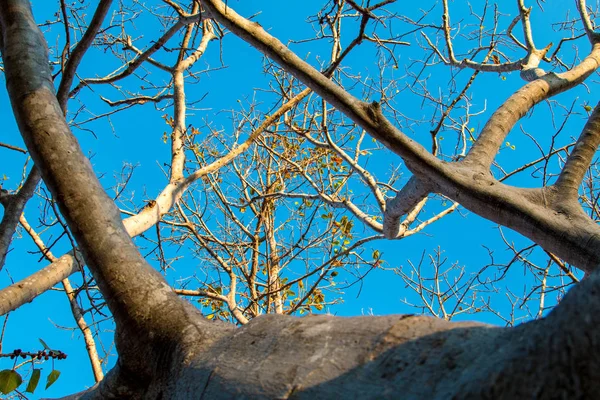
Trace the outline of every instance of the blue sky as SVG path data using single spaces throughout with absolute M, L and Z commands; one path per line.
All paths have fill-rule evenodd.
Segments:
M 365 280 L 345 289 L 344 303 L 328 308 L 328 312 L 342 316 L 416 312 L 401 301 L 416 301 L 414 293 L 406 289 L 402 279 L 391 270 L 401 267 L 408 268 L 408 259 L 416 263 L 424 253 L 429 254 L 440 248 L 450 264 L 457 262 L 471 274 L 489 263 L 491 248 L 497 262 L 506 262 L 511 254 L 500 240 L 497 226 L 461 209 L 414 236 L 401 241 L 379 241 L 372 245 L 382 253 L 386 269 L 373 270 Z M 136 200 L 153 198 L 167 182 L 160 166 L 169 159 L 168 146 L 160 140 L 167 127 L 161 116 L 171 109 L 160 112 L 149 104 L 137 109 L 87 124 L 84 129 L 73 129 L 85 152 L 89 154 L 96 171 L 107 188 L 111 187 L 124 162 L 138 166 L 129 187 L 135 192 Z M 64 293 L 51 291 L 10 314 L 3 341 L 3 353 L 18 348 L 30 350 L 39 349 L 38 337 L 68 354 L 70 358 L 55 365 L 63 374 L 53 388 L 35 394 L 50 397 L 64 395 L 80 390 L 93 382 L 80 333 L 75 327 Z M 203 74 L 199 84 L 187 89 L 190 99 L 204 98 L 189 118 L 190 123 L 200 125 L 206 120 L 226 130 L 232 129 L 228 114 L 218 111 L 238 108 L 239 101 L 253 96 L 256 89 L 265 88 L 268 83 L 262 71 L 262 56 L 255 50 L 229 33 L 222 42 L 222 54 L 215 42 L 196 68 L 219 67 L 221 55 L 227 68 Z M 278 1 L 248 2 L 229 0 L 229 4 L 245 17 L 262 11 L 255 19 L 283 42 L 311 37 L 313 31 L 304 19 L 319 9 L 319 1 L 299 2 Z M 552 123 L 548 105 L 540 104 L 532 115 L 525 118 L 508 139 L 515 148 L 506 145 L 497 159 L 508 171 L 540 156 L 539 149 L 523 132 L 534 134 L 543 150 L 547 148 L 565 113 L 557 110 Z M 505 75 L 491 74 L 480 77 L 471 92 L 470 102 L 473 112 L 485 111 L 468 124 L 477 132 L 491 114 L 523 81 L 514 73 Z M 417 34 L 402 39 L 411 42 L 411 47 L 396 47 L 400 68 L 390 74 L 389 79 L 395 79 L 402 90 L 395 106 L 414 119 L 429 118 L 434 114 L 430 106 L 422 107 L 422 103 L 405 88 L 411 84 L 404 67 L 423 57 L 422 41 Z M 0 275 L 0 284 L 5 286 L 30 274 L 46 264 L 38 255 L 27 253 L 32 249 L 29 237 L 16 238 L 5 268 Z M 588 102 L 594 105 L 597 100 L 582 87 L 575 92 L 559 95 L 556 99 L 569 106 L 574 101 L 576 114 L 570 118 L 557 142 L 556 147 L 577 136 L 585 121 L 582 106 Z M 532 17 L 538 47 L 543 47 L 556 37 L 549 25 L 565 14 L 562 1 L 546 1 L 544 13 L 535 7 Z M 505 289 L 520 291 L 531 282 L 520 265 L 514 265 L 498 288 L 500 292 L 492 296 L 495 307 L 502 313 L 510 312 L 510 301 Z M 101 50 L 93 50 L 86 56 L 79 72 L 82 77 L 102 76 L 119 65 Z M 377 57 L 374 50 L 365 44 L 365 50 L 345 60 L 343 64 L 366 79 L 375 76 Z M 4 160 L 1 173 L 8 177 L 3 186 L 12 190 L 21 177 L 24 156 L 0 148 Z M 80 100 L 71 100 L 70 107 L 71 114 L 83 104 L 94 110 L 108 109 L 98 98 L 98 94 L 115 97 L 118 91 L 108 88 L 94 87 L 94 91 L 82 90 Z M 314 64 L 329 57 L 328 45 L 324 42 L 309 42 L 301 44 L 290 44 L 291 48 Z M 22 146 L 10 109 L 6 105 L 0 111 L 4 126 L 1 142 Z M 449 68 L 434 67 L 426 71 L 432 74 L 428 82 L 431 92 L 443 94 L 448 85 Z M 382 174 L 403 162 L 396 156 L 385 152 L 369 161 L 369 167 Z M 415 18 L 434 1 L 398 5 L 389 8 Z M 51 18 L 56 3 L 34 1 L 34 11 L 39 22 Z M 406 131 L 413 139 L 429 145 L 431 124 L 423 124 Z M 468 20 L 468 2 L 451 2 L 452 21 Z M 194 262 L 184 253 L 171 280 L 186 276 Z M 153 22 L 150 18 L 137 24 L 145 36 L 141 42 L 154 40 L 157 34 L 151 30 Z M 33 227 L 37 225 L 39 212 L 37 200 L 26 208 L 26 216 Z M 512 185 L 535 186 L 540 183 L 525 173 L 511 180 Z M 502 321 L 488 312 L 463 317 L 500 325 Z M 528 245 L 529 241 L 505 229 L 506 236 L 518 248 Z M 70 243 L 63 238 L 52 251 L 58 256 L 69 250 Z M 111 344 L 110 324 L 102 334 L 104 343 Z M 472 72 L 462 70 L 456 81 L 466 81 Z M 445 146 L 453 145 L 451 133 L 443 133 Z M 514 15 L 514 5 L 501 4 L 504 11 Z M 1 104 L 8 105 L 6 91 L 0 91 Z M 269 107 L 270 98 L 258 92 L 257 96 Z M 481 6 L 476 1 L 472 8 L 479 13 Z M 42 364 L 45 374 L 49 372 L 50 364 Z M 538 253 L 532 260 L 543 262 Z M 580 53 L 588 51 L 584 41 Z M 158 57 L 168 58 L 169 54 L 161 53 Z M 6 360 L 4 369 L 13 366 Z

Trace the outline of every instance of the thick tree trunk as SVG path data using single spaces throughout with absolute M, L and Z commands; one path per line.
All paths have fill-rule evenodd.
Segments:
M 136 398 L 211 399 L 285 399 L 289 398 L 324 399 L 338 398 L 383 399 L 595 399 L 600 393 L 600 336 L 596 328 L 599 322 L 600 304 L 597 294 L 600 289 L 600 276 L 595 273 L 570 292 L 563 301 L 547 318 L 512 328 L 500 328 L 474 323 L 452 323 L 430 317 L 410 316 L 338 318 L 330 316 L 315 316 L 302 318 L 274 315 L 258 317 L 246 325 L 222 336 L 212 347 L 197 352 L 188 364 L 174 366 L 156 379 L 148 390 L 137 393 Z M 97 388 L 71 398 L 102 399 L 115 393 L 113 383 L 122 377 L 117 373 L 110 376 Z

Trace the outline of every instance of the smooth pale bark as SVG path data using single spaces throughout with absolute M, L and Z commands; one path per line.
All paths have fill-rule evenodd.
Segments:
M 415 176 L 412 176 L 402 190 L 397 193 L 395 197 L 386 201 L 386 205 L 384 213 L 383 230 L 384 235 L 388 238 L 394 238 L 401 234 L 403 229 L 401 222 L 401 217 L 407 214 L 422 201 L 428 196 L 432 189 L 431 185 L 429 185 L 424 181 L 419 179 Z
M 190 363 L 177 367 L 171 364 L 168 376 L 157 376 L 146 391 L 127 394 L 132 398 L 167 399 L 329 399 L 336 398 L 389 399 L 585 399 L 596 398 L 600 390 L 600 335 L 596 329 L 600 319 L 600 302 L 597 294 L 600 290 L 600 276 L 597 272 L 572 290 L 547 318 L 512 328 L 500 328 L 474 323 L 452 323 L 430 317 L 403 315 L 398 316 L 341 318 L 329 316 L 316 316 L 300 318 L 277 315 L 260 316 L 242 327 L 222 335 L 212 346 L 194 354 Z M 117 368 L 97 387 L 69 399 L 104 399 L 126 391 L 127 385 Z
M 588 170 L 600 143 L 600 104 L 598 104 L 594 110 L 570 154 L 560 175 L 557 180 L 556 185 L 562 193 L 566 193 L 570 197 L 576 200 L 578 195 L 578 191 L 585 174 Z
M 450 323 L 429 317 L 411 316 L 340 318 L 325 316 L 299 318 L 284 316 L 263 316 L 238 329 L 226 324 L 205 321 L 193 307 L 173 294 L 159 274 L 147 265 L 133 244 L 112 201 L 104 192 L 66 123 L 52 87 L 43 37 L 32 18 L 28 2 L 21 0 L 0 1 L 0 25 L 2 32 L 2 51 L 9 93 L 20 130 L 33 157 L 77 240 L 115 319 L 117 327 L 116 340 L 119 357 L 117 365 L 97 387 L 71 398 L 105 399 L 110 398 L 153 399 L 188 398 L 364 398 L 443 399 L 594 398 L 600 391 L 600 334 L 596 328 L 600 322 L 600 272 L 596 272 L 573 289 L 547 318 L 509 329 L 498 328 L 472 323 Z
M 31 301 L 67 277 L 80 270 L 83 266 L 78 263 L 83 258 L 81 254 L 75 257 L 70 253 L 63 256 L 47 267 L 29 276 L 14 284 L 7 287 L 0 291 L 0 315 L 3 315 Z

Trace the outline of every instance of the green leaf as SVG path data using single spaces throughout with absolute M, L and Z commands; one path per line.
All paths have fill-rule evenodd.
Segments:
M 56 370 L 52 370 L 52 372 L 48 375 L 46 385 L 46 389 L 56 382 L 60 375 L 60 371 Z
M 379 259 L 380 257 L 380 252 L 378 250 L 374 250 L 372 254 L 372 258 L 375 260 Z
M 37 387 L 41 374 L 41 369 L 34 369 L 31 376 L 26 389 L 26 392 L 33 393 Z
M 50 350 L 50 348 L 45 342 L 45 341 L 40 338 L 39 339 L 40 343 L 41 343 L 44 348 L 44 349 L 49 350 Z
M 592 111 L 592 107 L 589 105 L 584 105 L 584 107 L 585 111 L 589 112 Z
M 1 371 L 0 372 L 0 391 L 4 394 L 8 394 L 14 390 L 22 383 L 22 379 L 20 375 L 15 371 L 11 369 L 6 369 Z

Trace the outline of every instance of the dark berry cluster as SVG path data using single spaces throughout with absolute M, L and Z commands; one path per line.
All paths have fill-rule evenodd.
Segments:
M 15 349 L 12 353 L 0 354 L 0 357 L 10 357 L 10 359 L 14 359 L 19 357 L 23 358 L 30 357 L 35 360 L 35 359 L 42 360 L 47 360 L 51 358 L 53 359 L 62 360 L 67 358 L 67 354 L 63 353 L 62 351 L 50 350 L 40 350 L 36 352 L 24 352 L 20 349 Z

